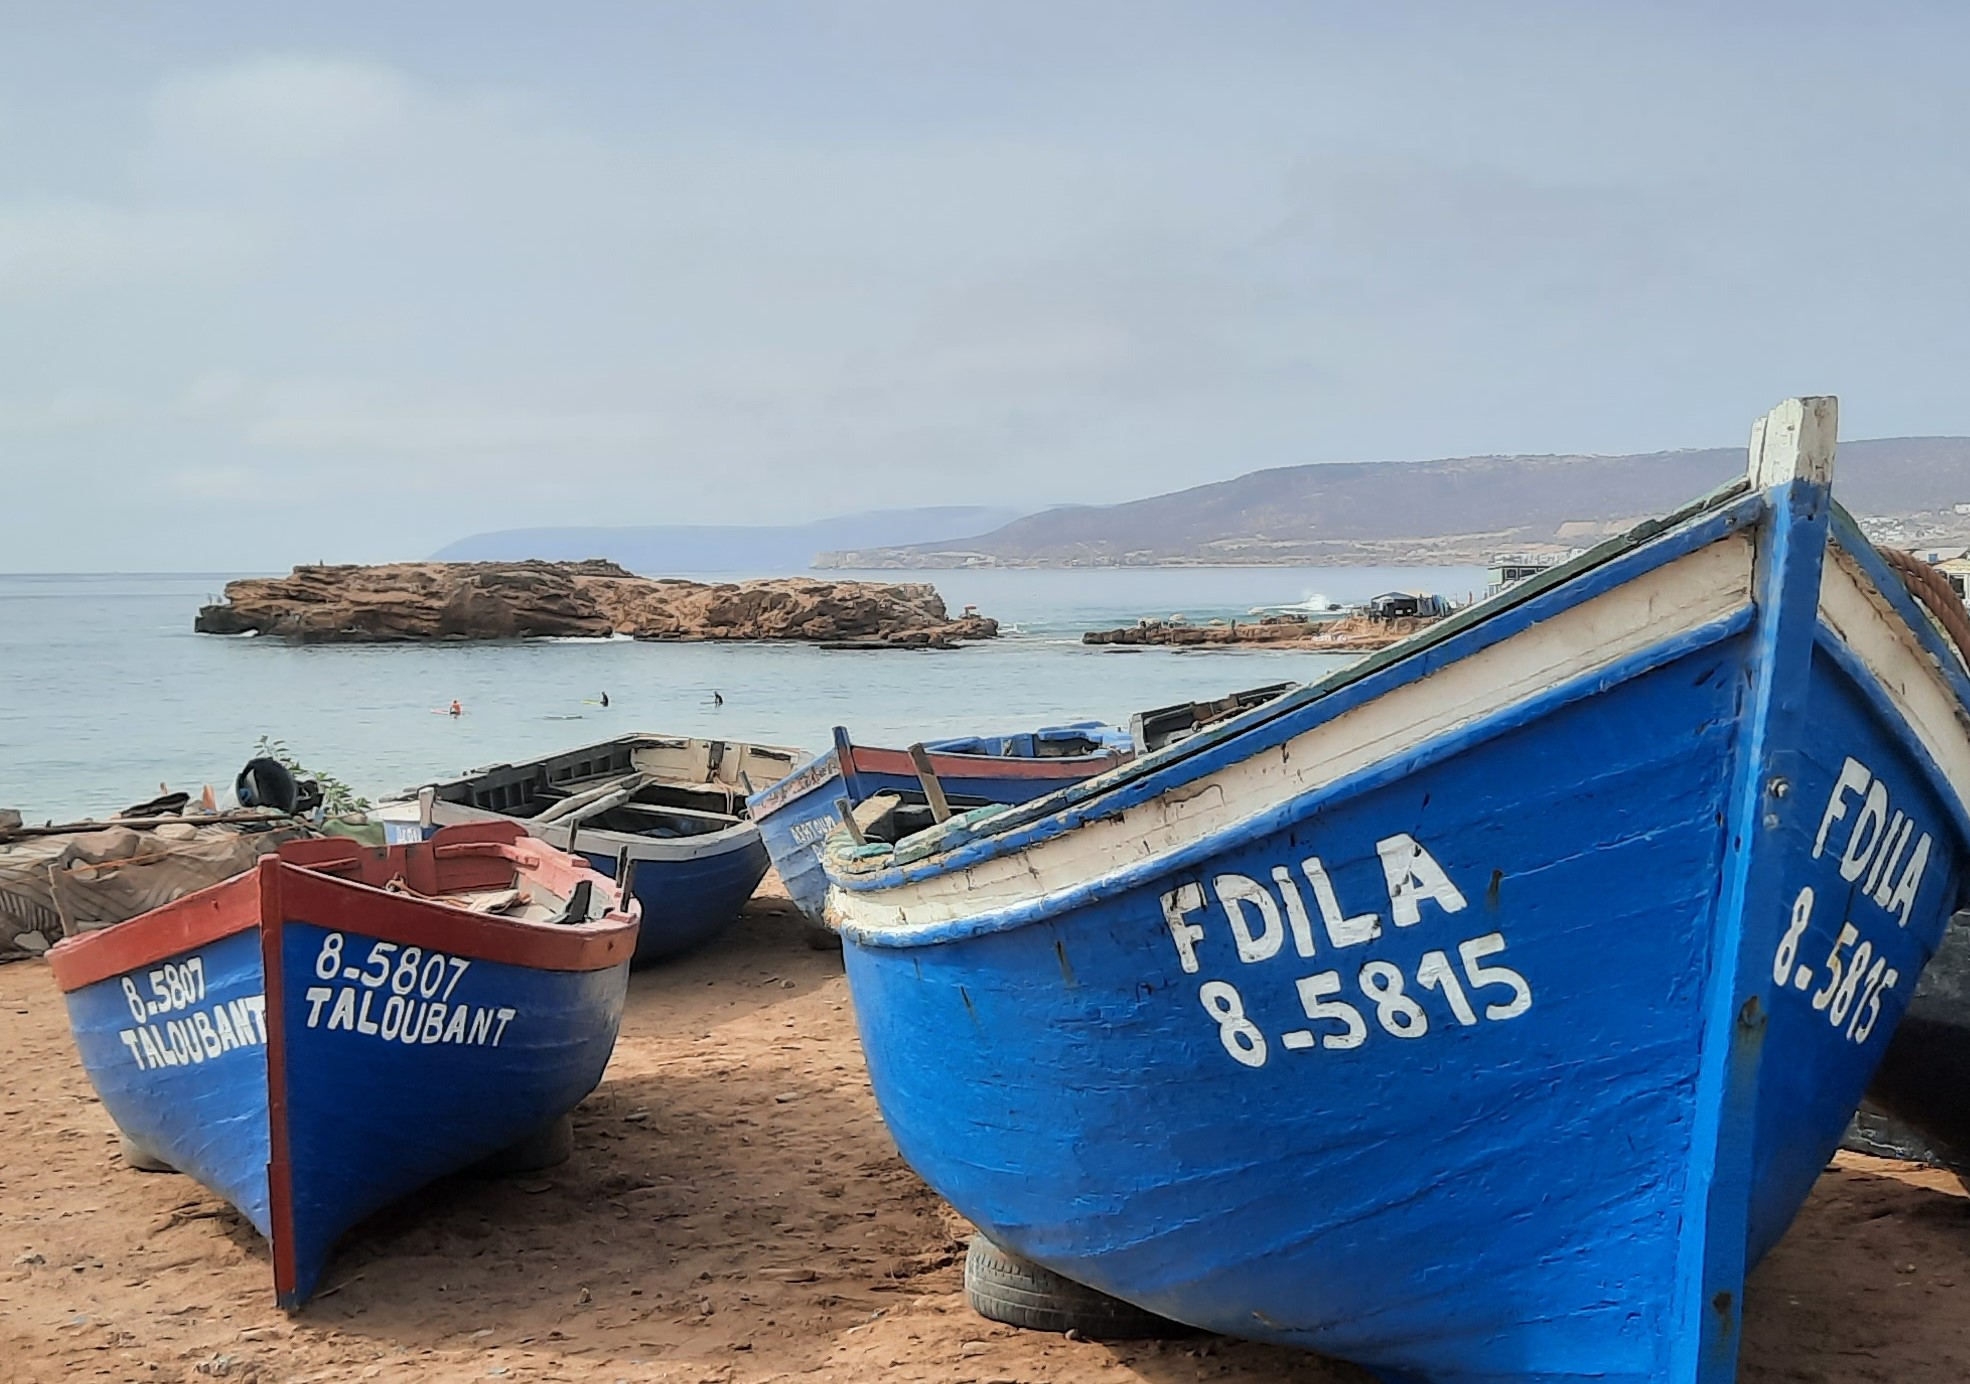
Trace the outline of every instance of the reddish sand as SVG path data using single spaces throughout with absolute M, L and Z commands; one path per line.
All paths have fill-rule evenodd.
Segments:
M 1184 1384 L 1188 1381 L 1367 1382 L 1365 1373 L 1292 1351 L 1210 1338 L 1110 1345 L 1016 1331 L 979 1320 L 964 1306 L 959 1270 L 967 1230 L 895 1157 L 866 1086 L 838 958 L 806 950 L 784 904 L 760 901 L 731 936 L 698 956 L 635 976 L 621 1041 L 604 1085 L 577 1111 L 577 1155 L 549 1173 L 499 1182 L 454 1180 L 373 1221 L 346 1240 L 316 1301 L 294 1318 L 274 1309 L 264 1246 L 236 1214 L 182 1176 L 133 1173 L 119 1164 L 110 1126 L 75 1062 L 55 987 L 39 962 L 0 967 L 0 1021 L 6 1077 L 0 1092 L 0 1380 L 27 1384 L 84 1379 L 143 1381 L 727 1381 L 778 1380 Z M 1742 1380 L 1954 1384 L 1970 1375 L 1970 1202 L 1945 1175 L 1842 1154 L 1788 1238 L 1750 1283 Z

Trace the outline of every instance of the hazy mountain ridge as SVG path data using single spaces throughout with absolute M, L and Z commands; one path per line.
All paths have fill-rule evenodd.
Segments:
M 433 561 L 576 561 L 592 558 L 608 559 L 640 573 L 797 571 L 807 569 L 817 554 L 830 549 L 948 541 L 940 536 L 979 532 L 1003 525 L 1028 511 L 1016 507 L 971 505 L 926 507 L 856 513 L 794 525 L 672 525 L 609 527 L 568 526 L 502 530 L 464 537 L 432 555 Z
M 1547 544 L 1585 545 L 1633 520 L 1669 510 L 1742 473 L 1745 450 L 1733 447 L 1608 456 L 1485 456 L 1417 462 L 1324 463 L 1277 468 L 1122 504 L 1047 510 L 965 539 L 830 551 L 815 560 L 816 567 L 911 568 L 1221 564 L 1478 563 L 1500 549 Z M 1836 496 L 1878 536 L 1892 542 L 1970 542 L 1970 515 L 1954 514 L 1953 505 L 1970 502 L 1970 437 L 1915 437 L 1843 442 L 1836 465 Z

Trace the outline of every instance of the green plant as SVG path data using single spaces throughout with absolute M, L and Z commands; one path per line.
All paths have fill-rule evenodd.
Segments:
M 372 805 L 369 800 L 359 795 L 345 782 L 329 774 L 305 768 L 282 741 L 262 735 L 255 746 L 255 755 L 275 759 L 299 779 L 314 779 L 322 794 L 324 810 L 330 814 L 368 811 Z

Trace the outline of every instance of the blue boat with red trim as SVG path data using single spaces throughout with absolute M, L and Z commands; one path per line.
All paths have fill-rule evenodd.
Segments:
M 797 749 L 694 737 L 637 733 L 515 764 L 503 764 L 422 790 L 417 801 L 388 803 L 377 813 L 394 839 L 415 839 L 440 824 L 508 820 L 555 846 L 579 854 L 595 869 L 611 877 L 625 858 L 633 869 L 631 888 L 643 911 L 636 959 L 640 964 L 665 959 L 695 947 L 735 920 L 768 869 L 768 853 L 746 808 L 749 787 L 779 779 L 804 755 Z
M 856 745 L 844 727 L 833 729 L 833 747 L 746 800 L 774 867 L 795 904 L 812 925 L 822 926 L 827 883 L 819 858 L 819 846 L 839 823 L 839 803 L 844 799 L 855 806 L 880 793 L 893 793 L 905 800 L 923 801 L 922 779 L 909 751 Z M 1128 733 L 1094 720 L 1005 735 L 955 737 L 924 742 L 931 769 L 953 807 L 963 808 L 1025 802 L 1125 763 L 1134 750 Z
M 234 1205 L 270 1243 L 277 1300 L 292 1309 L 314 1293 L 337 1238 L 363 1218 L 438 1178 L 468 1167 L 549 1127 L 598 1085 L 618 1033 L 639 920 L 607 879 L 507 823 L 446 828 L 425 842 L 379 849 L 338 838 L 286 843 L 251 871 L 115 926 L 65 939 L 48 952 L 86 1072 L 113 1121 L 143 1157 L 189 1175 Z
M 825 857 L 861 1036 L 879 1106 L 904 1158 L 1003 1252 L 1134 1307 L 1200 1328 L 1320 1350 L 1406 1384 L 1725 1384 L 1735 1378 L 1746 1272 L 1783 1234 L 1840 1138 L 1963 894 L 1970 839 L 1970 680 L 1964 663 L 1896 569 L 1832 500 L 1833 399 L 1785 403 L 1755 426 L 1746 479 L 1445 619 L 1422 634 L 1083 785 L 990 816 L 957 817 L 897 843 L 832 836 Z

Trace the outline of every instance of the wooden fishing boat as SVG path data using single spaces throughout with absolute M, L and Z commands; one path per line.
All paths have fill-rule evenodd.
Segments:
M 469 1166 L 550 1126 L 597 1086 L 617 1037 L 638 921 L 604 878 L 505 823 L 444 829 L 426 843 L 378 849 L 339 838 L 289 843 L 248 872 L 117 925 L 63 940 L 48 952 L 85 1068 L 111 1119 L 146 1159 L 186 1173 L 234 1205 L 269 1242 L 280 1305 L 295 1308 L 314 1292 L 336 1239 L 364 1217 L 438 1178 Z
M 1130 718 L 1130 736 L 1136 753 L 1147 753 L 1187 739 L 1204 727 L 1275 699 L 1297 685 L 1290 683 L 1276 683 L 1232 693 L 1206 702 L 1186 702 L 1139 712 Z
M 516 764 L 501 765 L 421 790 L 415 800 L 387 804 L 376 813 L 399 838 L 413 838 L 439 824 L 506 819 L 517 822 L 529 833 L 582 856 L 595 869 L 612 877 L 624 856 L 633 864 L 632 892 L 643 908 L 637 962 L 657 961 L 693 948 L 735 919 L 768 869 L 768 855 L 745 804 L 748 787 L 782 778 L 804 753 L 790 748 L 640 733 Z
M 1831 499 L 1835 401 L 1808 398 L 1783 405 L 1755 427 L 1747 479 L 1458 614 L 1390 649 L 1078 788 L 892 846 L 833 838 L 825 855 L 864 1049 L 882 1111 L 906 1160 L 998 1247 L 1069 1279 L 1179 1323 L 1325 1351 L 1394 1381 L 1712 1383 L 1734 1378 L 1745 1272 L 1783 1233 L 1838 1141 L 1962 892 L 1970 760 L 1965 669 L 1891 567 Z
M 905 802 L 924 803 L 923 773 L 909 751 L 853 744 L 847 729 L 834 727 L 832 748 L 752 795 L 747 802 L 773 864 L 796 907 L 833 945 L 822 918 L 828 885 L 818 855 L 820 844 L 840 823 L 840 805 L 845 801 L 852 807 L 885 792 Z M 1008 735 L 959 737 L 923 742 L 927 769 L 938 783 L 947 803 L 957 809 L 1024 802 L 1113 768 L 1133 753 L 1126 733 L 1092 720 Z

